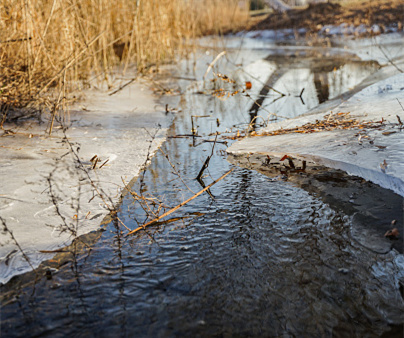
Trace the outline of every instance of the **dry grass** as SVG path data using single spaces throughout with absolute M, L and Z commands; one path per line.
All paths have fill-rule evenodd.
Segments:
M 10 107 L 47 106 L 49 111 L 55 111 L 63 105 L 69 92 L 77 89 L 80 83 L 92 74 L 100 75 L 107 80 L 110 72 L 119 63 L 123 65 L 125 71 L 129 65 L 135 65 L 140 73 L 152 65 L 157 66 L 187 52 L 189 41 L 199 35 L 225 32 L 245 26 L 248 19 L 248 3 L 240 9 L 238 0 L 52 0 L 0 0 L 0 68 L 0 105 L 3 112 Z

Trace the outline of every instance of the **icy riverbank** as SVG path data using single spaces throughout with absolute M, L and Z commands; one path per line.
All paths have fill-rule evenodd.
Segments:
M 138 82 L 126 87 L 110 97 L 106 92 L 93 90 L 87 94 L 88 99 L 70 111 L 70 121 L 66 134 L 68 143 L 61 128 L 55 128 L 50 138 L 45 133 L 45 124 L 39 125 L 35 122 L 26 122 L 22 125 L 5 125 L 5 129 L 9 129 L 16 133 L 2 134 L 0 152 L 0 174 L 2 178 L 0 193 L 0 212 L 9 230 L 0 232 L 0 283 L 5 283 L 13 276 L 30 270 L 30 264 L 36 268 L 41 261 L 52 258 L 52 254 L 39 252 L 54 250 L 70 244 L 75 237 L 99 228 L 103 219 L 120 199 L 124 182 L 128 183 L 136 176 L 147 159 L 155 152 L 165 139 L 165 133 L 170 122 L 165 113 L 164 107 L 157 105 L 151 91 Z M 15 243 L 16 241 L 27 256 L 29 264 Z
M 331 111 L 304 116 L 270 125 L 264 132 L 293 128 L 325 119 L 331 114 L 350 113 L 351 118 L 364 122 L 373 121 L 383 121 L 377 129 L 351 129 L 326 131 L 303 134 L 299 133 L 292 133 L 274 136 L 247 138 L 231 146 L 227 151 L 232 154 L 242 154 L 259 153 L 282 157 L 286 154 L 292 157 L 301 158 L 312 161 L 318 164 L 343 170 L 350 174 L 362 177 L 404 196 L 404 164 L 402 160 L 404 156 L 404 145 L 403 132 L 397 117 L 404 121 L 404 113 L 398 102 L 404 102 L 404 75 L 401 74 L 377 83 L 363 90 Z
M 380 128 L 359 128 L 326 131 L 302 134 L 298 133 L 291 133 L 273 136 L 246 138 L 232 145 L 227 151 L 234 155 L 260 153 L 281 158 L 285 155 L 311 161 L 321 165 L 344 170 L 350 174 L 359 176 L 374 182 L 399 194 L 404 196 L 404 143 L 402 126 L 399 121 L 404 121 L 404 110 L 400 105 L 404 105 L 404 75 L 401 71 L 404 67 L 403 48 L 395 48 L 390 61 L 385 54 L 392 54 L 383 44 L 383 39 L 379 38 L 379 44 L 377 49 L 372 41 L 367 40 L 345 44 L 347 49 L 354 52 L 363 59 L 376 59 L 385 67 L 364 81 L 360 87 L 364 88 L 346 101 L 336 100 L 333 104 L 327 103 L 320 105 L 309 113 L 295 118 L 271 124 L 261 132 L 266 133 L 284 129 L 300 127 L 306 124 L 326 119 L 330 116 L 349 112 L 349 117 L 360 122 L 381 121 Z M 384 41 L 392 43 L 391 37 L 386 36 Z M 398 41 L 402 41 L 402 37 L 394 36 Z

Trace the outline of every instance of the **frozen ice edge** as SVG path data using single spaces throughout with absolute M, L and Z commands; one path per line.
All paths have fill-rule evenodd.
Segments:
M 394 130 L 392 125 L 397 123 L 396 114 L 404 121 L 404 113 L 397 100 L 404 104 L 404 74 L 400 73 L 394 66 L 389 65 L 384 58 L 378 54 L 377 60 L 385 66 L 380 72 L 364 82 L 371 83 L 346 101 L 341 103 L 332 109 L 324 109 L 327 105 L 320 106 L 312 112 L 302 116 L 269 125 L 265 131 L 273 131 L 281 129 L 297 127 L 307 123 L 323 119 L 327 113 L 349 112 L 352 117 L 362 121 L 377 121 L 383 118 L 389 124 L 387 129 L 396 132 L 392 137 L 383 136 L 382 132 L 370 131 L 375 144 L 386 147 L 383 151 L 379 151 L 369 146 L 365 147 L 355 135 L 359 130 L 352 131 L 336 130 L 332 132 L 323 132 L 311 134 L 291 134 L 274 136 L 247 138 L 237 142 L 227 149 L 228 154 L 237 155 L 259 153 L 277 156 L 281 157 L 286 154 L 299 158 L 310 160 L 318 164 L 343 170 L 349 174 L 358 176 L 391 190 L 400 195 L 404 196 L 404 139 L 403 131 Z M 366 40 L 360 41 L 355 52 L 355 41 L 350 41 L 349 49 L 363 59 L 368 59 Z M 395 57 L 394 63 L 404 69 L 403 49 L 400 55 Z M 382 37 L 389 42 L 402 39 L 402 35 Z M 388 165 L 384 170 L 380 166 L 385 160 Z M 348 145 L 342 146 L 348 138 Z M 377 81 L 378 76 L 385 79 Z
M 1 137 L 0 160 L 0 174 L 3 179 L 0 189 L 0 214 L 35 268 L 43 261 L 52 258 L 52 254 L 40 253 L 39 250 L 53 250 L 69 245 L 75 237 L 68 233 L 59 233 L 58 225 L 62 223 L 60 217 L 55 214 L 55 209 L 47 192 L 48 186 L 47 179 L 52 172 L 52 179 L 62 215 L 70 223 L 74 223 L 74 216 L 78 211 L 72 206 L 79 197 L 80 209 L 78 220 L 78 236 L 99 229 L 103 219 L 108 213 L 101 199 L 97 197 L 91 200 L 94 190 L 88 180 L 83 182 L 72 156 L 64 156 L 68 151 L 68 146 L 62 141 L 64 136 L 60 129 L 55 129 L 50 138 L 44 133 L 45 124 L 38 126 L 36 122 L 28 122 L 21 126 L 8 126 L 19 132 L 14 137 Z M 111 199 L 111 203 L 115 204 L 119 202 L 124 184 L 122 178 L 128 182 L 137 176 L 148 155 L 152 156 L 164 141 L 171 118 L 166 116 L 164 107 L 157 104 L 156 99 L 146 86 L 136 82 L 112 96 L 102 90 L 94 89 L 86 93 L 86 100 L 77 104 L 70 112 L 70 126 L 66 133 L 71 143 L 80 147 L 79 153 L 80 159 L 85 165 L 91 166 L 90 159 L 96 154 L 103 161 L 110 160 L 103 168 L 90 172 L 91 177 L 105 192 Z M 13 276 L 32 270 L 7 232 L 0 232 L 0 283 L 6 284 Z M 149 133 L 156 134 L 148 154 L 151 138 Z

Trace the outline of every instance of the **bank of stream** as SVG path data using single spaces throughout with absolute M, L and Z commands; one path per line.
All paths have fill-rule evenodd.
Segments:
M 2 333 L 7 336 L 39 335 L 48 336 L 279 336 L 362 336 L 401 335 L 403 331 L 403 266 L 402 243 L 384 238 L 383 234 L 394 218 L 402 225 L 402 197 L 356 177 L 351 177 L 340 171 L 317 167 L 293 173 L 281 169 L 266 173 L 265 156 L 227 160 L 226 148 L 233 142 L 232 136 L 248 129 L 252 118 L 256 129 L 270 122 L 303 114 L 321 103 L 346 98 L 350 91 L 379 69 L 377 62 L 364 62 L 350 54 L 331 48 L 286 47 L 272 48 L 229 49 L 226 55 L 215 64 L 207 80 L 188 85 L 187 79 L 179 81 L 184 93 L 178 110 L 166 112 L 176 114 L 165 143 L 131 189 L 146 198 L 159 198 L 167 209 L 174 207 L 232 168 L 229 176 L 161 222 L 133 236 L 125 236 L 126 231 L 118 221 L 111 221 L 102 231 L 92 234 L 91 250 L 84 248 L 60 266 L 50 261 L 44 265 L 35 283 L 29 282 L 33 274 L 16 277 L 2 288 Z M 146 220 L 145 212 L 129 193 L 123 197 L 118 216 L 127 227 L 134 229 Z M 217 52 L 207 47 L 195 64 L 189 63 L 190 72 L 186 77 L 201 78 Z M 201 181 L 195 180 L 207 156 L 214 153 Z M 259 106 L 253 103 L 261 99 Z

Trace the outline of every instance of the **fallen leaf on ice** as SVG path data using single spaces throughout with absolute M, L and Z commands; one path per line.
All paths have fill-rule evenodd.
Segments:
M 390 239 L 397 238 L 399 236 L 399 232 L 397 228 L 393 228 L 393 229 L 387 231 L 384 236 L 388 238 L 392 238 Z
M 386 172 L 384 171 L 386 170 L 388 165 L 385 159 L 383 162 L 383 163 L 380 164 L 380 165 L 382 172 Z

